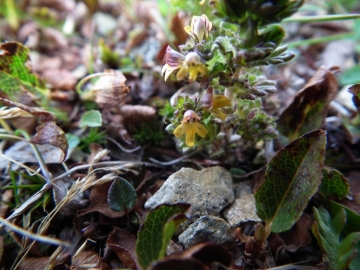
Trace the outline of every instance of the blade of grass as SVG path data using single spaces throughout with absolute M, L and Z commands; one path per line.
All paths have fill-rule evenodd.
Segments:
M 283 20 L 281 21 L 285 23 L 296 22 L 301 22 L 305 23 L 314 22 L 325 22 L 343 20 L 352 20 L 360 18 L 360 14 L 342 14 L 338 15 L 334 15 L 314 16 L 294 16 Z

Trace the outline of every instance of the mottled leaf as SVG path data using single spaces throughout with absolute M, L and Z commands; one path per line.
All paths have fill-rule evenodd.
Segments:
M 30 66 L 29 53 L 29 49 L 20 43 L 16 42 L 6 42 L 0 44 L 0 81 L 1 89 L 12 99 L 16 98 L 16 94 L 17 94 L 24 88 L 28 90 L 33 93 L 45 90 L 45 85 L 36 75 L 32 73 Z
M 344 176 L 338 171 L 334 169 L 323 168 L 323 177 L 319 190 L 325 197 L 335 198 L 339 200 L 340 200 L 346 197 L 346 196 L 350 191 L 350 187 L 348 181 L 345 176 Z
M 80 120 L 79 126 L 82 127 L 98 127 L 102 125 L 102 118 L 101 113 L 97 110 L 89 110 L 91 111 L 86 111 L 82 116 Z
M 310 80 L 296 95 L 292 103 L 284 111 L 281 115 L 278 121 L 278 129 L 282 135 L 286 136 L 290 142 L 300 137 L 301 135 L 312 131 L 321 128 L 321 127 L 326 116 L 329 105 L 335 96 L 338 90 L 338 86 L 337 81 L 331 70 L 329 70 L 324 67 L 320 67 L 315 74 Z
M 266 222 L 266 230 L 269 234 L 270 231 L 278 233 L 288 230 L 300 217 L 309 200 L 317 190 L 322 177 L 322 169 L 324 164 L 324 160 L 326 140 L 325 137 L 326 131 L 320 130 L 306 134 L 278 151 L 268 164 L 265 176 L 265 180 L 255 194 L 257 215 Z
M 357 268 L 350 267 L 351 261 L 355 258 L 357 251 L 355 247 L 360 239 L 360 232 L 354 232 L 347 235 L 344 239 L 340 240 L 340 235 L 346 222 L 346 213 L 344 209 L 342 209 L 336 213 L 332 219 L 326 208 L 320 207 L 319 209 L 313 208 L 315 222 L 313 223 L 312 232 L 317 240 L 320 248 L 326 257 L 327 259 L 323 262 L 327 265 L 327 269 L 333 270 L 359 269 Z
M 55 122 L 49 121 L 41 125 L 42 126 L 37 127 L 37 132 L 34 137 L 30 140 L 31 143 L 36 144 L 42 145 L 45 144 L 49 144 L 54 146 L 60 148 L 63 154 L 61 159 L 59 163 L 63 162 L 66 157 L 68 149 L 68 145 L 65 133 L 64 132 L 61 128 L 57 126 Z
M 139 264 L 144 268 L 148 267 L 152 262 L 165 256 L 166 248 L 173 234 L 179 225 L 188 218 L 190 208 L 189 204 L 180 203 L 173 205 L 161 205 L 152 210 L 145 219 L 138 233 L 138 239 L 136 245 L 136 252 L 139 260 Z
M 137 200 L 137 197 L 136 192 L 133 186 L 126 180 L 124 178 L 118 177 L 118 178 L 114 180 L 109 189 L 108 193 L 107 198 L 110 208 L 114 211 L 118 211 L 129 210 L 133 208 Z

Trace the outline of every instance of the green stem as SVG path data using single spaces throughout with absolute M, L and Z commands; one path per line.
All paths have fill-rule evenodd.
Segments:
M 14 133 L 13 132 L 13 130 L 11 128 L 4 119 L 0 119 L 0 125 L 10 134 Z
M 46 165 L 41 155 L 41 154 L 35 144 L 29 143 L 35 155 L 40 166 L 42 172 L 47 183 L 47 184 L 51 185 L 51 177 Z M 18 132 L 20 132 L 24 137 L 26 139 L 29 141 L 31 139 L 27 132 L 23 130 L 19 129 Z
M 314 16 L 293 16 L 293 17 L 282 20 L 283 23 L 298 22 L 306 23 L 313 22 L 325 22 L 341 20 L 349 20 L 358 19 L 360 18 L 360 14 L 342 14 L 338 15 L 334 15 Z
M 6 19 L 8 20 L 9 24 L 13 30 L 17 30 L 19 27 L 19 20 L 17 12 L 15 2 L 14 4 L 14 0 L 6 0 L 5 4 L 6 6 Z
M 292 48 L 302 46 L 311 45 L 321 43 L 329 42 L 334 40 L 347 39 L 353 38 L 355 37 L 355 33 L 351 32 L 347 33 L 333 35 L 317 38 L 310 39 L 297 41 L 291 42 L 287 44 L 289 48 Z

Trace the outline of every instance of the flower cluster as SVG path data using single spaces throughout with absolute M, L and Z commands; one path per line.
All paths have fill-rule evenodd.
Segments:
M 174 74 L 178 82 L 182 80 L 192 83 L 192 89 L 200 89 L 199 93 L 192 93 L 182 98 L 173 104 L 175 112 L 166 129 L 177 137 L 183 139 L 187 147 L 202 146 L 209 146 L 214 148 L 228 147 L 229 143 L 239 138 L 244 141 L 243 145 L 269 140 L 277 136 L 275 118 L 267 115 L 262 106 L 261 98 L 276 91 L 276 82 L 259 75 L 255 69 L 256 66 L 285 63 L 295 55 L 287 51 L 287 45 L 279 46 L 285 36 L 285 32 L 281 26 L 270 24 L 275 21 L 293 13 L 303 0 L 277 2 L 277 4 L 267 3 L 263 5 L 261 0 L 247 1 L 239 1 L 217 0 L 210 3 L 215 10 L 215 15 L 223 19 L 222 27 L 215 27 L 206 15 L 193 16 L 190 26 L 186 26 L 184 30 L 188 33 L 189 38 L 186 44 L 179 45 L 178 50 L 167 47 L 165 58 L 166 62 L 162 69 L 162 74 L 167 81 Z M 287 14 L 282 11 L 290 9 Z M 271 14 L 265 14 L 268 10 Z

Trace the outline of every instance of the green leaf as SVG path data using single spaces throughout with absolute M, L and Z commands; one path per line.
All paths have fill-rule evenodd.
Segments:
M 28 90 L 33 93 L 40 93 L 44 95 L 46 90 L 45 85 L 39 78 L 39 77 L 32 73 L 29 67 L 29 49 L 20 43 L 16 42 L 6 42 L 0 44 L 0 80 L 1 88 L 12 100 L 16 100 L 16 95 L 24 88 Z
M 322 169 L 324 164 L 324 160 L 326 141 L 325 135 L 327 131 L 317 130 L 316 131 L 306 134 L 278 151 L 268 164 L 265 176 L 265 180 L 255 194 L 256 206 L 258 216 L 266 222 L 266 231 L 269 235 L 270 231 L 278 233 L 288 230 L 300 217 L 309 200 L 317 190 L 322 177 Z
M 285 109 L 278 121 L 278 130 L 291 141 L 296 139 L 303 134 L 307 133 L 320 128 L 327 114 L 327 111 L 330 103 L 338 92 L 338 86 L 337 81 L 331 70 L 329 70 L 324 67 L 320 67 L 316 73 L 304 87 L 298 92 L 290 106 Z
M 137 197 L 136 192 L 133 186 L 126 180 L 124 178 L 118 177 L 118 178 L 114 180 L 110 187 L 108 191 L 108 203 L 110 207 L 113 211 L 117 211 L 119 212 L 123 210 L 127 211 L 133 208 L 137 200 Z
M 345 270 L 349 268 L 352 261 L 356 255 L 357 251 L 355 247 L 360 239 L 360 232 L 355 232 L 348 234 L 341 242 L 340 238 L 340 234 L 344 227 L 346 220 L 346 211 L 342 209 L 336 213 L 333 219 L 331 217 L 328 211 L 322 207 L 318 209 L 313 208 L 315 222 L 313 224 L 312 231 L 322 251 L 327 258 L 325 262 L 327 265 L 327 269 L 341 270 Z
M 190 204 L 179 203 L 174 205 L 161 205 L 152 210 L 146 217 L 138 233 L 138 237 L 136 245 L 136 251 L 140 265 L 144 268 L 148 267 L 152 262 L 165 256 L 166 248 L 173 234 L 178 226 L 187 219 L 188 214 L 190 210 Z
M 346 196 L 350 191 L 350 187 L 348 183 L 348 180 L 338 171 L 334 169 L 323 168 L 323 177 L 319 190 L 325 197 L 331 197 L 340 200 L 346 197 Z
M 82 127 L 87 127 L 85 126 L 92 127 L 98 127 L 102 125 L 102 118 L 101 113 L 97 110 L 89 110 L 91 111 L 86 111 L 81 117 L 79 126 Z
M 70 133 L 66 133 L 66 138 L 68 142 L 68 145 L 69 149 L 73 149 L 77 147 L 78 146 L 80 142 L 80 138 L 77 136 Z
M 360 217 L 360 215 L 354 212 L 348 208 L 334 201 L 329 200 L 325 198 L 327 204 L 329 205 L 329 210 L 332 216 L 336 214 L 339 211 L 343 209 L 346 213 L 346 222 L 342 232 L 341 236 L 345 236 L 351 233 L 359 231 Z M 358 252 L 357 253 L 354 259 L 352 260 L 349 269 L 354 270 L 360 269 L 360 252 Z M 360 241 L 356 244 L 356 249 L 359 251 L 360 249 Z
M 339 77 L 339 83 L 342 85 L 353 84 L 360 83 L 360 65 L 356 65 L 352 67 L 341 73 Z

